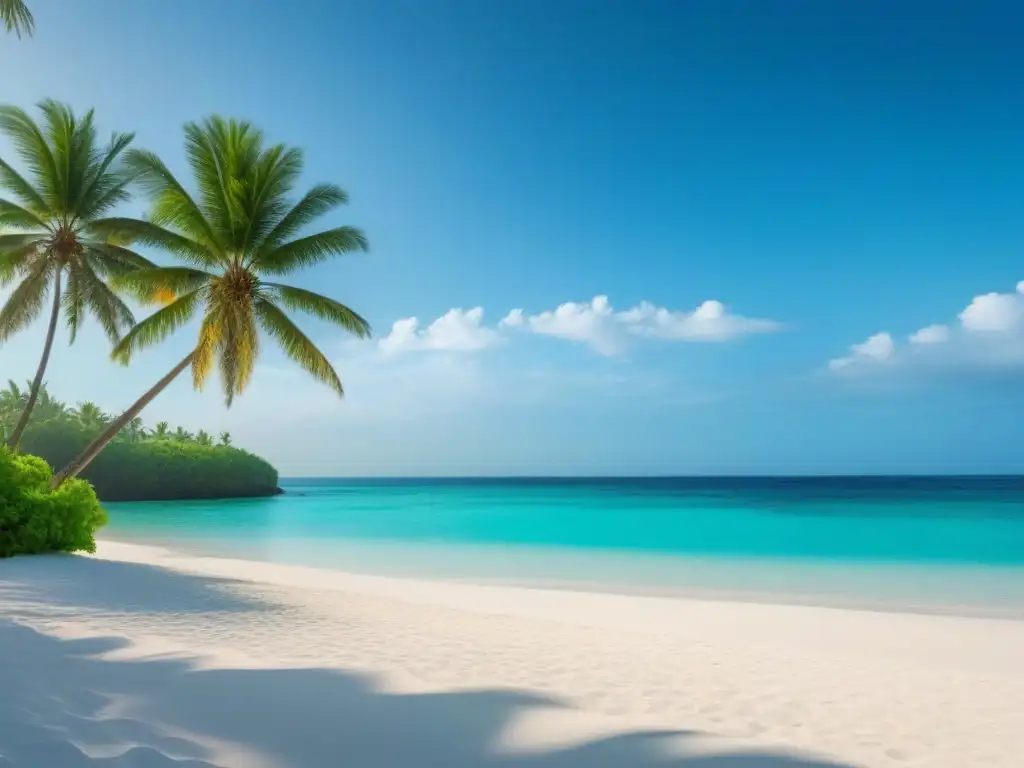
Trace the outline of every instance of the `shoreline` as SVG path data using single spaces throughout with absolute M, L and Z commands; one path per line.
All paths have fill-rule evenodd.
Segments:
M 138 498 L 99 498 L 100 504 L 134 504 L 188 501 L 224 501 L 267 498 L 283 495 L 287 492 L 278 485 L 273 488 L 263 487 L 255 489 L 251 492 L 240 494 L 235 493 L 230 495 L 203 495 L 169 496 Z
M 509 576 L 470 574 L 454 575 L 362 570 L 337 567 L 329 564 L 298 563 L 261 558 L 245 551 L 228 553 L 212 545 L 187 543 L 180 540 L 140 539 L 98 536 L 97 543 L 158 548 L 183 555 L 220 560 L 256 562 L 341 575 L 430 582 L 440 584 L 463 584 L 596 594 L 719 602 L 815 607 L 870 612 L 1024 621 L 1024 602 L 987 603 L 897 598 L 880 599 L 874 596 L 843 594 L 833 591 L 799 592 L 791 590 L 767 589 L 588 579 L 580 577 L 523 575 Z M 627 552 L 624 557 L 631 559 L 708 564 L 749 564 L 752 560 L 738 557 L 709 557 Z M 516 558 L 528 558 L 540 552 L 556 558 L 581 554 L 564 548 L 543 548 L 516 545 L 503 547 L 503 554 L 513 551 Z M 792 567 L 794 562 L 759 560 L 757 564 L 770 569 Z M 859 562 L 843 564 L 850 568 L 874 571 L 880 564 Z M 881 567 L 896 571 L 920 567 L 904 563 L 884 563 Z M 1014 566 L 983 566 L 987 572 L 1016 572 L 1020 569 Z M 603 552 L 595 556 L 621 558 L 624 554 Z M 815 566 L 815 561 L 796 562 L 797 567 Z M 583 552 L 584 557 L 594 556 L 593 552 Z M 966 568 L 973 569 L 980 567 L 968 564 Z
M 1008 620 L 593 592 L 359 575 L 265 562 L 190 556 L 157 547 L 101 541 L 97 555 L 18 558 L 0 564 L 0 649 L 22 663 L 0 668 L 0 688 L 12 692 L 0 709 L 0 752 L 17 766 L 88 764 L 67 758 L 70 749 L 95 756 L 143 748 L 165 759 L 188 757 L 201 766 L 314 766 L 343 763 L 360 766 L 427 764 L 462 766 L 677 766 L 688 768 L 956 767 L 1024 765 L 1024 740 L 1014 714 L 1024 710 L 1024 678 L 1018 670 L 1024 623 Z M 72 700 L 81 734 L 66 725 Z

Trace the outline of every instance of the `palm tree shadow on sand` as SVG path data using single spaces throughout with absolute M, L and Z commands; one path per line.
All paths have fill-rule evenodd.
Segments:
M 407 694 L 383 692 L 371 676 L 327 669 L 205 669 L 179 659 L 120 660 L 102 657 L 128 645 L 118 638 L 61 640 L 4 618 L 0 626 L 0 766 L 7 768 L 94 768 L 101 765 L 139 768 L 223 766 L 224 749 L 235 755 L 234 765 L 300 768 L 404 768 L 408 766 L 524 768 L 853 768 L 794 755 L 757 751 L 679 756 L 678 745 L 700 734 L 681 732 L 638 732 L 525 754 L 505 752 L 496 747 L 507 728 L 523 715 L 566 705 L 535 694 L 500 690 Z M 21 616 L 33 617 L 43 604 L 67 615 L 75 603 L 101 610 L 141 610 L 146 594 L 149 612 L 260 611 L 270 607 L 235 596 L 229 582 L 201 578 L 159 568 L 70 557 L 25 559 L 0 563 L 0 600 Z M 111 587 L 90 599 L 81 585 L 99 583 Z

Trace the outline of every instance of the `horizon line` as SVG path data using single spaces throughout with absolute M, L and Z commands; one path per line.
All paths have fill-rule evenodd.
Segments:
M 783 474 L 640 474 L 610 475 L 589 474 L 583 475 L 511 475 L 489 474 L 465 475 L 280 475 L 279 480 L 513 480 L 704 480 L 708 479 L 745 480 L 780 479 L 992 479 L 1024 479 L 1024 472 L 1014 473 L 805 473 Z

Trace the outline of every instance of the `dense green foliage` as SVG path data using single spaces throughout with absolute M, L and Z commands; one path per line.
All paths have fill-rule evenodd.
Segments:
M 150 431 L 137 419 L 130 422 L 81 476 L 90 482 L 101 499 L 110 501 L 237 497 L 269 495 L 276 492 L 278 475 L 272 465 L 257 456 L 231 446 L 230 434 L 222 432 L 217 440 L 202 430 L 193 435 L 180 427 L 173 429 L 163 421 Z M 21 441 L 21 451 L 43 458 L 53 466 L 62 466 L 76 455 L 111 422 L 110 417 L 94 404 L 86 402 L 72 409 L 56 401 L 43 386 L 32 420 Z M 20 411 L 19 406 L 27 394 L 12 381 L 0 394 L 0 429 L 7 429 Z
M 16 454 L 0 445 L 0 557 L 47 552 L 95 551 L 94 532 L 108 521 L 92 487 L 84 480 L 73 480 L 65 483 L 55 490 L 50 490 L 51 468 L 41 458 Z

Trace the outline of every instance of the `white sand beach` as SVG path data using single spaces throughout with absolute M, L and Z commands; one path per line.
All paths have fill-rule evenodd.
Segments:
M 96 557 L 35 557 L 0 562 L 0 765 L 32 768 L 94 766 L 370 767 L 421 766 L 767 768 L 1024 766 L 1024 621 L 490 586 L 364 576 L 254 562 L 185 556 L 150 547 L 103 542 Z

